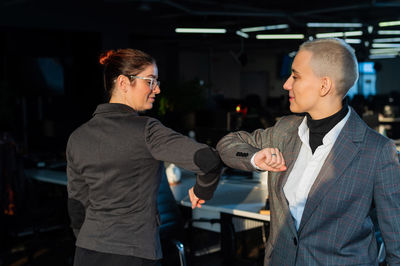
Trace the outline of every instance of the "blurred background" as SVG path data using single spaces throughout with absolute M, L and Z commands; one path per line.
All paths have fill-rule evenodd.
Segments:
M 146 114 L 159 119 L 166 125 L 201 142 L 214 146 L 220 138 L 230 131 L 243 130 L 251 131 L 272 126 L 278 118 L 289 113 L 287 92 L 281 87 L 290 74 L 290 68 L 298 46 L 305 40 L 330 37 L 344 38 L 355 50 L 359 63 L 360 78 L 347 96 L 350 104 L 371 127 L 399 143 L 400 135 L 400 57 L 400 1 L 378 0 L 364 1 L 360 0 L 312 1 L 302 2 L 290 0 L 272 1 L 246 0 L 92 0 L 88 1 L 66 0 L 0 0 L 0 130 L 1 154 L 0 198 L 1 202 L 0 227 L 1 265 L 45 264 L 34 259 L 66 258 L 53 265 L 70 265 L 74 246 L 65 207 L 66 187 L 27 179 L 24 171 L 31 168 L 63 170 L 65 166 L 65 148 L 68 137 L 75 128 L 90 119 L 96 106 L 106 100 L 102 80 L 102 69 L 98 61 L 100 54 L 110 49 L 135 48 L 147 52 L 157 60 L 161 90 L 153 109 Z M 33 247 L 38 243 L 53 247 L 51 256 L 42 256 Z M 38 234 L 47 230 L 56 232 L 49 236 Z

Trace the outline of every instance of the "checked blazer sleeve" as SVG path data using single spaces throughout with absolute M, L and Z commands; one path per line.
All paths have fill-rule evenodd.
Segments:
M 386 250 L 386 260 L 389 265 L 400 265 L 400 166 L 397 152 L 394 144 L 390 141 L 388 141 L 380 153 L 380 166 L 377 170 L 377 175 L 375 181 L 374 198 L 378 219 L 379 225 L 383 238 Z
M 217 149 L 224 163 L 230 167 L 247 171 L 252 171 L 256 170 L 252 165 L 250 161 L 253 155 L 260 150 L 266 148 L 277 148 L 284 153 L 287 142 L 293 140 L 297 135 L 297 129 L 304 117 L 291 115 L 284 117 L 278 121 L 274 126 L 266 129 L 257 129 L 251 133 L 244 131 L 232 132 L 222 138 L 217 145 Z M 284 157 L 286 161 L 285 154 Z

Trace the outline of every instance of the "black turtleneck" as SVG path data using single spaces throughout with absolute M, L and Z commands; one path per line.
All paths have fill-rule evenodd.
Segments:
M 342 109 L 336 113 L 331 116 L 321 119 L 317 120 L 313 120 L 309 114 L 306 114 L 307 118 L 307 125 L 309 129 L 309 143 L 313 154 L 317 147 L 323 144 L 322 140 L 325 135 L 339 122 L 345 117 L 348 111 L 348 106 L 347 101 L 344 101 Z

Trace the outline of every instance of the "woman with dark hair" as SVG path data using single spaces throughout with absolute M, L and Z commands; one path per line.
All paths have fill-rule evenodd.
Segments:
M 139 115 L 140 112 L 151 109 L 156 97 L 161 92 L 157 66 L 154 59 L 142 51 L 130 49 L 122 49 L 115 51 L 109 51 L 101 57 L 100 63 L 104 65 L 104 85 L 110 97 L 109 102 L 98 106 L 92 118 L 73 132 L 70 137 L 67 146 L 68 204 L 72 227 L 77 238 L 74 265 L 158 265 L 162 255 L 158 229 L 160 221 L 157 209 L 157 194 L 164 168 L 162 161 L 167 161 L 198 174 L 196 184 L 188 191 L 193 208 L 198 207 L 211 197 L 217 185 L 222 164 L 215 150 L 204 144 L 198 143 L 164 126 L 156 119 Z

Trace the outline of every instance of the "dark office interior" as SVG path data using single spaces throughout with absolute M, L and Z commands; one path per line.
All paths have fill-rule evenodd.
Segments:
M 347 97 L 349 103 L 369 126 L 390 138 L 400 145 L 400 59 L 400 24 L 385 26 L 379 23 L 400 20 L 400 2 L 387 0 L 367 1 L 309 1 L 305 3 L 291 0 L 271 1 L 241 0 L 116 0 L 94 1 L 5 0 L 0 3 L 0 265 L 73 265 L 75 239 L 71 229 L 67 211 L 67 192 L 65 186 L 33 179 L 25 173 L 30 169 L 44 169 L 65 172 L 65 151 L 68 138 L 73 130 L 90 119 L 97 105 L 107 100 L 103 85 L 102 67 L 99 63 L 99 56 L 109 49 L 134 48 L 147 52 L 157 60 L 161 89 L 154 106 L 146 115 L 157 118 L 165 125 L 200 142 L 215 146 L 219 139 L 231 131 L 244 130 L 248 131 L 273 126 L 277 118 L 290 113 L 287 92 L 281 87 L 289 75 L 294 54 L 301 43 L 324 33 L 336 33 L 354 48 L 360 65 L 360 79 Z M 176 205 L 173 210 L 179 214 L 182 227 L 173 234 L 166 233 L 165 239 L 180 238 L 185 245 L 188 265 L 224 265 L 224 253 L 210 249 L 228 238 L 235 242 L 231 251 L 231 265 L 263 265 L 263 238 L 268 237 L 268 223 L 245 231 L 217 232 L 191 226 L 193 218 L 189 208 Z M 180 265 L 173 246 L 165 240 L 163 248 L 165 256 L 164 265 Z M 211 28 L 224 29 L 223 33 L 178 33 L 175 28 Z M 260 34 L 295 34 L 303 36 L 297 39 L 261 39 Z M 312 25 L 308 23 L 343 23 L 336 26 Z M 225 174 L 239 174 L 234 169 L 225 169 Z M 239 173 L 247 179 L 252 178 L 250 173 Z M 215 219 L 203 223 L 219 223 Z M 265 27 L 255 31 L 251 27 Z

